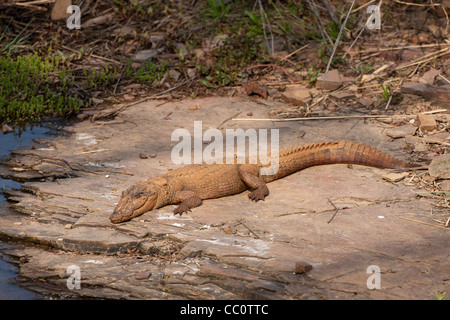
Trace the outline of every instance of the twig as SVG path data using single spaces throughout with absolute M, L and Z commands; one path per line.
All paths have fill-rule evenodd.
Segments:
M 327 38 L 330 44 L 333 44 L 333 42 L 331 38 L 326 31 L 323 25 L 320 15 L 317 10 L 317 8 L 314 2 L 312 2 L 309 0 L 307 0 L 308 3 L 315 16 L 316 16 L 316 20 L 324 42 L 326 42 L 326 39 L 324 38 Z
M 248 72 L 246 71 L 250 70 L 254 68 L 261 67 L 272 67 L 281 69 L 291 80 L 295 82 L 296 81 L 294 77 L 289 74 L 283 67 L 273 64 L 257 64 L 259 65 L 255 65 L 247 68 L 242 72 Z
M 335 211 L 331 218 L 329 219 L 327 223 L 330 223 L 334 218 L 339 210 L 340 209 L 336 207 L 332 201 L 328 198 L 328 200 L 330 203 L 335 209 Z
M 12 4 L 19 6 L 23 6 L 34 5 L 41 4 L 52 3 L 56 1 L 54 0 L 34 0 L 36 1 L 22 2 L 15 2 Z
M 437 109 L 439 110 L 434 110 L 422 112 L 422 114 L 432 114 L 446 112 L 449 110 L 447 109 Z
M 368 6 L 372 3 L 376 1 L 377 0 L 372 0 L 367 3 L 360 6 L 352 11 L 351 13 L 354 13 L 366 7 L 367 6 Z
M 123 66 L 119 77 L 114 87 L 113 94 L 114 96 L 116 93 L 118 85 L 120 82 L 122 78 L 125 68 L 125 66 Z
M 273 38 L 273 34 L 272 37 L 272 45 L 270 48 L 266 33 L 265 24 L 265 16 L 267 19 L 267 15 L 266 17 L 261 1 L 262 0 L 257 0 L 258 6 L 259 4 L 261 22 L 263 29 L 263 33 L 267 48 L 269 55 L 273 55 L 273 47 L 274 43 Z M 271 49 L 272 47 L 272 51 Z
M 239 224 L 241 224 L 243 226 L 258 239 L 262 239 L 254 232 L 242 222 L 239 222 Z
M 450 80 L 449 80 L 440 74 L 438 76 L 445 80 L 447 83 L 450 83 Z
M 419 6 L 423 7 L 436 6 L 441 6 L 441 4 L 440 3 L 432 4 L 434 3 L 430 4 L 423 4 L 415 3 L 405 2 L 397 0 L 393 0 L 396 2 L 400 4 L 403 4 L 413 6 Z
M 438 57 L 446 55 L 450 53 L 450 48 L 445 48 L 436 52 L 431 53 L 419 58 L 414 60 L 413 62 L 398 66 L 396 69 L 397 70 L 409 67 L 414 65 L 423 63 L 434 59 Z
M 277 121 L 279 122 L 283 121 L 287 121 L 320 120 L 336 120 L 343 119 L 376 118 L 383 118 L 387 119 L 391 118 L 391 116 L 381 115 L 353 115 L 349 116 L 340 116 L 318 117 L 311 117 L 289 118 L 283 119 L 261 118 L 235 118 L 230 120 L 239 121 Z
M 430 226 L 440 228 L 446 230 L 450 230 L 449 228 L 440 226 L 433 224 L 428 223 L 416 220 L 410 218 L 402 217 L 401 216 L 398 218 L 405 220 L 414 222 Z
M 353 0 L 349 10 L 345 19 L 341 27 L 338 35 L 334 44 L 332 53 L 329 59 L 324 75 L 321 88 L 323 88 L 326 78 L 328 72 L 335 53 L 343 30 L 344 30 L 346 24 L 351 11 L 355 2 L 355 0 Z
M 307 47 L 308 47 L 309 44 L 307 44 L 289 54 L 287 56 L 283 57 L 283 61 L 284 60 L 301 51 Z

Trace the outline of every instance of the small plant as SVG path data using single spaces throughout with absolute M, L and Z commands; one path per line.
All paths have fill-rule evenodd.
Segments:
M 390 83 L 388 83 L 385 87 L 381 82 L 382 94 L 382 100 L 387 102 L 391 96 L 392 94 L 392 87 Z
M 437 300 L 445 300 L 448 292 L 446 291 L 444 292 L 440 292 L 442 293 L 436 292 L 435 291 L 435 295 L 434 299 Z
M 142 64 L 141 67 L 134 71 L 134 79 L 141 83 L 149 84 L 156 80 L 160 80 L 164 75 L 166 73 L 169 71 L 168 62 L 164 61 L 159 65 L 154 64 L 151 60 L 149 60 Z
M 25 40 L 30 34 L 23 36 L 22 35 L 31 23 L 32 21 L 31 19 L 30 21 L 25 27 L 13 40 L 8 43 L 2 48 L 1 47 L 1 52 L 10 54 L 15 47 L 23 45 L 23 44 Z M 10 22 L 11 24 L 12 18 L 0 37 L 0 44 L 3 39 L 4 39 L 4 35 L 9 26 Z
M 263 30 L 261 21 L 260 16 L 248 10 L 245 10 L 245 13 L 248 17 L 252 25 L 248 31 L 247 34 L 251 36 L 263 35 Z
M 311 66 L 308 68 L 307 75 L 308 82 L 312 84 L 316 82 L 317 78 L 320 73 L 320 70 L 313 70 L 315 69 Z
M 229 4 L 225 5 L 225 0 L 207 0 L 208 6 L 206 9 L 202 10 L 202 14 L 203 14 L 208 18 L 213 18 L 211 19 L 216 20 L 220 19 L 229 13 L 231 7 Z
M 370 65 L 366 65 L 362 67 L 358 67 L 354 68 L 355 71 L 360 74 L 364 73 L 364 74 L 373 69 L 374 68 Z

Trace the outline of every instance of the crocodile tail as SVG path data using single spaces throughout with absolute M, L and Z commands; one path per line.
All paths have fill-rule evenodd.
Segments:
M 324 164 L 341 163 L 356 164 L 382 168 L 389 168 L 393 169 L 400 168 L 410 168 L 419 167 L 420 165 L 414 163 L 402 161 L 391 156 L 381 151 L 367 145 L 344 140 L 331 145 L 327 148 L 318 148 L 317 153 L 313 152 L 316 164 Z
M 281 150 L 279 154 L 279 166 L 274 166 L 277 168 L 276 173 L 267 175 L 261 173 L 265 182 L 272 181 L 309 167 L 314 166 L 330 164 L 356 164 L 388 169 L 407 168 L 421 167 L 419 165 L 397 159 L 375 148 L 355 142 L 342 140 L 344 141 L 336 142 L 313 143 Z M 268 167 L 266 165 L 261 167 Z

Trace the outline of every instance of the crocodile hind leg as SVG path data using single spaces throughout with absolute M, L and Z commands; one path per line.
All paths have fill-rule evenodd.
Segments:
M 240 177 L 244 182 L 245 184 L 249 186 L 252 190 L 248 196 L 252 200 L 256 202 L 260 200 L 264 200 L 266 196 L 270 194 L 267 186 L 265 182 L 258 177 L 259 171 L 258 167 L 254 165 L 248 164 L 244 164 L 239 166 L 239 173 Z
M 175 198 L 174 200 L 178 203 L 180 203 L 177 208 L 174 209 L 173 212 L 176 216 L 176 214 L 180 214 L 180 216 L 184 213 L 190 212 L 192 208 L 198 207 L 202 204 L 202 200 L 200 196 L 197 194 L 191 191 L 179 191 L 175 194 Z

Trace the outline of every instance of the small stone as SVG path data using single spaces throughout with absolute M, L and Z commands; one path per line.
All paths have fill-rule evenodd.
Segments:
M 71 229 L 72 228 L 72 224 L 67 224 L 63 227 L 66 229 Z
M 367 98 L 361 98 L 356 101 L 365 107 L 368 108 L 372 106 L 373 106 L 374 102 L 373 99 Z
M 426 99 L 431 100 L 435 102 L 440 106 L 442 106 L 449 110 L 450 110 L 450 84 L 445 84 L 440 86 L 432 88 L 431 92 L 426 94 L 425 97 Z
M 355 97 L 355 93 L 352 91 L 348 90 L 344 90 L 344 91 L 330 93 L 330 97 L 331 96 L 337 99 L 341 99 L 340 100 L 353 98 Z
M 419 128 L 423 131 L 432 131 L 436 129 L 437 129 L 437 124 L 435 120 L 433 115 L 429 114 L 419 114 L 417 115 L 417 119 L 419 126 Z
M 398 182 L 402 180 L 409 175 L 408 174 L 407 172 L 402 172 L 404 173 L 388 173 L 383 175 L 382 178 L 382 179 L 386 180 L 390 182 Z
M 139 156 L 139 158 L 143 159 L 147 159 L 149 157 L 144 153 L 140 153 Z
M 90 117 L 88 114 L 84 113 L 81 113 L 77 115 L 76 118 L 80 120 L 84 120 Z
M 422 83 L 413 82 L 409 82 L 402 85 L 401 90 L 402 93 L 422 96 L 431 91 L 431 90 L 426 84 Z
M 195 77 L 197 72 L 195 68 L 190 68 L 186 70 L 187 75 L 189 79 L 191 79 Z
M 409 135 L 414 135 L 417 129 L 416 127 L 409 125 L 404 125 L 402 126 L 393 128 L 386 130 L 386 135 L 387 135 L 395 139 L 400 138 L 402 138 Z
M 2 126 L 2 130 L 3 134 L 8 134 L 6 133 L 14 132 L 14 129 L 13 129 L 9 126 L 7 124 L 3 124 Z
M 142 50 L 137 52 L 131 59 L 132 61 L 137 62 L 145 62 L 153 57 L 154 57 L 157 55 L 157 51 L 152 49 L 148 50 Z
M 324 77 L 324 75 L 322 75 L 317 78 L 316 87 L 317 89 L 326 90 L 335 90 L 342 86 L 342 81 L 339 75 L 339 73 L 337 69 L 333 69 L 328 72 L 326 76 L 325 82 L 323 81 Z
M 433 68 L 432 67 L 429 71 L 425 72 L 421 78 L 420 77 L 419 82 L 426 84 L 433 85 L 436 77 L 437 76 L 440 74 L 440 71 Z
M 181 75 L 181 73 L 175 70 L 170 70 L 169 72 L 169 76 L 176 81 L 178 81 Z
M 188 108 L 188 110 L 193 111 L 200 109 L 200 105 L 198 104 L 194 105 L 196 106 L 192 106 Z
M 149 279 L 149 277 L 153 274 L 149 271 L 144 271 L 142 272 L 138 272 L 134 274 L 135 279 L 140 280 Z
M 91 100 L 94 104 L 100 104 L 104 102 L 104 100 L 102 99 L 100 99 L 92 97 Z
M 296 262 L 295 264 L 295 268 L 294 273 L 297 274 L 301 274 L 309 272 L 313 268 L 312 265 L 309 264 L 305 262 Z
M 285 92 L 281 93 L 282 98 L 287 102 L 290 103 L 297 105 L 304 106 L 308 105 L 306 104 L 311 101 L 310 89 L 305 88 L 301 86 L 293 86 L 288 88 Z
M 440 183 L 440 187 L 442 191 L 450 191 L 450 180 L 444 180 Z
M 435 180 L 442 179 L 450 179 L 450 153 L 448 153 L 436 157 L 433 159 L 428 168 L 429 173 L 431 177 Z

